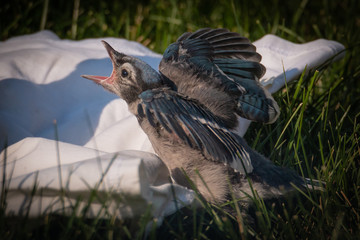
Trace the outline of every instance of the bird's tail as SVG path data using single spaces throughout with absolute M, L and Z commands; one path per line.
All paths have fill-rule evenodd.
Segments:
M 324 181 L 312 179 L 310 178 L 304 178 L 304 187 L 306 187 L 311 190 L 318 191 L 325 191 L 326 183 Z

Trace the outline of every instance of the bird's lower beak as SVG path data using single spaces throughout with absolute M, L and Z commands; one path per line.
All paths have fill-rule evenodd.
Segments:
M 108 79 L 109 77 L 102 76 L 88 75 L 81 75 L 81 77 L 94 81 L 96 83 L 100 84 L 105 81 L 106 81 L 107 77 Z

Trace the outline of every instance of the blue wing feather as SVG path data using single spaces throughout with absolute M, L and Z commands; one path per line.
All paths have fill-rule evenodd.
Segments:
M 178 86 L 178 91 L 185 95 L 195 98 L 203 104 L 207 106 L 212 104 L 207 97 L 202 98 L 194 96 L 192 84 L 194 80 L 192 76 L 197 76 L 196 81 L 209 83 L 209 87 L 216 88 L 220 91 L 225 92 L 234 99 L 233 111 L 232 112 L 249 119 L 255 121 L 270 123 L 276 120 L 280 112 L 276 102 L 268 92 L 261 85 L 257 80 L 264 75 L 266 68 L 260 63 L 261 55 L 256 52 L 256 48 L 248 39 L 226 29 L 215 29 L 205 28 L 192 33 L 185 33 L 178 39 L 176 43 L 170 45 L 166 52 L 161 62 L 161 72 Z M 230 127 L 235 125 L 232 115 L 223 116 L 224 119 L 232 119 L 227 125 Z M 175 64 L 177 63 L 189 63 L 187 64 Z M 188 77 L 183 77 L 185 73 Z M 216 101 L 216 95 L 213 100 Z
M 244 150 L 242 145 L 243 141 L 240 137 L 226 129 L 220 120 L 209 111 L 198 103 L 183 96 L 176 92 L 166 88 L 158 89 L 148 90 L 138 96 L 142 100 L 139 104 L 138 109 L 142 109 L 141 112 L 146 114 L 139 114 L 139 117 L 148 119 L 150 123 L 153 127 L 157 127 L 161 126 L 169 133 L 182 140 L 184 144 L 188 145 L 189 147 L 199 149 L 209 159 L 218 162 L 229 164 L 242 173 L 248 173 L 252 171 L 251 159 L 245 154 L 241 155 Z M 247 166 L 244 171 L 241 161 L 245 162 L 244 166 Z

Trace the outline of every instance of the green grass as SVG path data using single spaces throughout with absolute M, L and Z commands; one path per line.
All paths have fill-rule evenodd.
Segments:
M 200 0 L 164 0 L 132 1 L 128 4 L 124 1 L 37 1 L 16 0 L 3 3 L 0 8 L 1 39 L 5 40 L 11 37 L 36 32 L 43 28 L 51 30 L 62 38 L 78 39 L 113 36 L 137 41 L 157 52 L 162 53 L 166 47 L 185 31 L 193 31 L 202 27 L 224 27 L 255 40 L 266 34 L 271 33 L 298 43 L 324 38 L 341 42 L 347 49 L 345 58 L 328 66 L 324 66 L 296 80 L 274 95 L 282 111 L 279 120 L 273 125 L 252 124 L 245 137 L 252 146 L 278 164 L 294 169 L 301 175 L 326 182 L 324 192 L 306 192 L 291 199 L 284 199 L 279 202 L 266 203 L 255 197 L 252 212 L 256 224 L 244 223 L 240 214 L 236 218 L 226 215 L 219 206 L 212 206 L 204 202 L 204 210 L 183 209 L 176 214 L 166 218 L 161 228 L 150 231 L 149 238 L 154 239 L 172 238 L 183 239 L 245 239 L 253 237 L 261 239 L 360 239 L 360 123 L 360 14 L 360 1 L 354 0 L 334 1 L 330 0 L 314 1 L 303 0 L 287 1 L 274 0 L 270 1 L 226 1 L 218 3 Z M 0 235 L 6 239 L 33 238 L 50 239 L 140 239 L 150 218 L 147 212 L 138 219 L 123 221 L 115 220 L 89 219 L 75 215 L 67 217 L 48 215 L 34 220 L 4 217 L 4 201 L 2 197 L 0 217 Z

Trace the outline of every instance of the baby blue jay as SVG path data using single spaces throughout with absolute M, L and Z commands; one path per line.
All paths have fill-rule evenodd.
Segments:
M 191 188 L 189 178 L 207 201 L 221 203 L 231 198 L 231 188 L 238 199 L 248 194 L 252 195 L 251 186 L 263 198 L 277 197 L 293 190 L 291 183 L 300 187 L 305 186 L 305 181 L 291 170 L 277 166 L 248 146 L 244 139 L 237 135 L 234 131 L 239 116 L 255 121 L 273 123 L 279 115 L 279 107 L 269 93 L 257 81 L 265 73 L 265 67 L 259 63 L 261 57 L 249 40 L 225 29 L 213 29 L 205 28 L 192 33 L 186 33 L 166 49 L 159 67 L 160 74 L 141 60 L 115 51 L 108 43 L 102 41 L 113 63 L 113 71 L 110 77 L 83 75 L 126 101 L 130 112 L 136 116 L 140 126 L 147 135 L 155 151 L 167 166 L 175 183 Z M 232 186 L 229 188 L 229 179 Z

